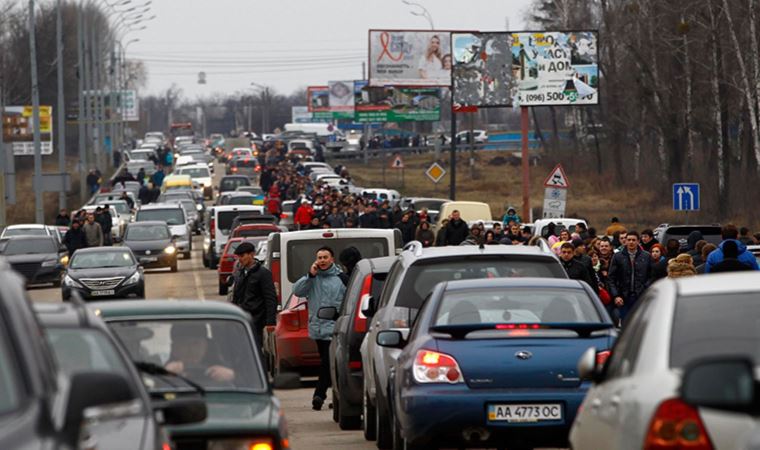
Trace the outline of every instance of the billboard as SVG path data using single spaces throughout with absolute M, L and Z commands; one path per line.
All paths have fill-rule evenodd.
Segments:
M 308 106 L 291 106 L 291 123 L 310 123 L 312 120 L 312 115 L 309 111 Z
M 454 65 L 452 74 L 453 98 L 455 107 L 468 106 L 489 107 L 510 106 L 512 94 L 512 34 L 505 32 L 494 33 L 452 33 L 452 45 Z
M 452 62 L 451 55 L 451 33 L 440 31 L 369 30 L 369 85 L 377 87 L 382 87 L 390 85 L 405 86 L 450 86 Z
M 2 120 L 2 126 L 3 140 L 4 144 L 11 146 L 14 155 L 34 155 L 33 132 L 34 132 L 33 109 L 31 106 L 5 106 L 3 109 Z M 44 155 L 50 155 L 53 151 L 53 137 L 52 106 L 39 106 L 40 120 L 41 152 Z
M 333 119 L 345 119 L 352 120 L 354 116 L 354 81 L 328 81 L 329 99 L 329 104 Z
M 515 96 L 514 101 L 521 106 L 560 105 L 578 105 L 597 104 L 599 93 L 598 48 L 597 33 L 593 31 L 569 31 L 565 32 L 526 32 L 512 33 L 512 67 L 515 86 L 514 92 Z
M 359 122 L 393 122 L 416 121 L 440 121 L 441 103 L 441 90 L 436 88 L 400 88 L 391 86 L 383 87 L 377 87 L 369 86 L 367 81 L 356 81 L 354 86 L 355 104 L 355 110 L 354 121 Z
M 329 86 L 309 86 L 307 89 L 307 103 L 308 111 L 312 114 L 312 118 L 321 121 L 332 119 L 332 113 L 330 109 L 329 98 Z
M 139 115 L 139 100 L 135 90 L 123 90 L 117 92 L 117 103 L 123 120 L 129 122 L 136 122 L 140 120 Z

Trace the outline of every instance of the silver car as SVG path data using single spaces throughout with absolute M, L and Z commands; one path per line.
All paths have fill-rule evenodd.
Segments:
M 745 440 L 758 423 L 748 415 L 723 412 L 713 409 L 690 406 L 679 396 L 684 368 L 696 362 L 723 356 L 747 356 L 754 359 L 756 365 L 760 358 L 760 272 L 737 272 L 729 274 L 715 274 L 659 281 L 646 292 L 634 309 L 606 364 L 601 368 L 596 364 L 597 356 L 594 349 L 589 349 L 579 362 L 579 374 L 596 382 L 589 391 L 571 429 L 570 440 L 573 449 L 596 449 L 617 450 L 681 448 L 730 450 L 747 448 Z
M 183 253 L 183 258 L 188 259 L 191 257 L 192 247 L 192 237 L 190 228 L 186 216 L 184 207 L 180 204 L 174 203 L 159 203 L 141 206 L 137 212 L 135 218 L 135 222 L 157 220 L 165 222 L 169 227 L 172 236 L 177 236 L 175 246 L 179 252 Z

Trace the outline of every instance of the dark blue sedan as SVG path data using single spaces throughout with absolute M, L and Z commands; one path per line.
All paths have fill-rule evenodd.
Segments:
M 579 378 L 576 365 L 583 352 L 590 347 L 599 348 L 598 361 L 607 358 L 617 335 L 613 324 L 600 301 L 587 284 L 573 280 L 525 278 L 519 279 L 501 279 L 497 278 L 446 282 L 438 284 L 421 310 L 406 342 L 398 331 L 384 331 L 377 336 L 378 345 L 404 348 L 395 365 L 391 391 L 395 448 L 477 447 L 522 448 L 566 446 L 569 430 L 589 386 Z

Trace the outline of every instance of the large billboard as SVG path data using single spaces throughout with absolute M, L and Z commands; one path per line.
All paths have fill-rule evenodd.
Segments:
M 440 121 L 441 101 L 441 90 L 436 88 L 400 88 L 391 86 L 383 87 L 377 87 L 369 86 L 367 81 L 355 81 L 355 110 L 354 121 L 359 122 L 393 122 L 416 121 Z
M 525 32 L 513 33 L 512 50 L 512 67 L 515 84 L 515 102 L 521 106 L 560 105 L 578 105 L 597 104 L 599 95 L 598 46 L 597 33 L 593 31 L 569 31 L 567 32 Z
M 30 106 L 6 106 L 3 108 L 2 121 L 2 126 L 3 140 L 4 144 L 11 146 L 14 155 L 34 155 L 34 131 L 33 108 Z M 39 110 L 40 116 L 41 153 L 44 155 L 50 155 L 53 151 L 53 139 L 52 106 L 40 106 Z
M 512 89 L 512 34 L 507 32 L 497 32 L 495 33 L 452 33 L 452 45 L 454 60 L 452 83 L 454 95 L 453 99 L 455 107 L 462 106 L 495 107 L 511 105 Z
M 451 77 L 452 60 L 450 46 L 451 32 L 435 31 L 373 30 L 369 30 L 369 85 L 377 87 L 382 87 L 391 85 L 404 86 L 451 86 Z
M 329 96 L 329 86 L 309 86 L 307 89 L 307 101 L 308 111 L 312 114 L 312 118 L 321 121 L 332 119 L 332 113 L 330 109 Z
M 329 99 L 329 106 L 333 119 L 345 119 L 352 120 L 354 116 L 354 81 L 328 81 Z

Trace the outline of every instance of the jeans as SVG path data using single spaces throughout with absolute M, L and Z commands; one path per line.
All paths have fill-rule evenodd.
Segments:
M 328 340 L 315 340 L 320 357 L 320 361 L 319 378 L 314 393 L 314 397 L 319 397 L 324 400 L 327 398 L 327 389 L 331 387 L 331 380 L 329 355 L 330 341 Z

